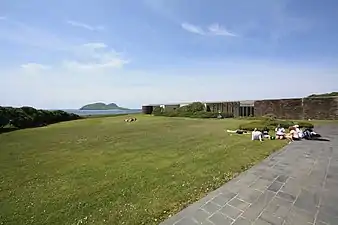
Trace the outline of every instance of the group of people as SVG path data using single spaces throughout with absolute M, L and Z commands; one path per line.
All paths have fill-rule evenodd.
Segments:
M 320 135 L 316 133 L 311 129 L 307 128 L 303 130 L 298 126 L 300 125 L 296 125 L 289 127 L 289 133 L 286 133 L 286 129 L 279 125 L 275 128 L 276 133 L 275 137 L 271 137 L 268 133 L 268 131 L 259 131 L 256 127 L 252 133 L 252 140 L 258 140 L 263 141 L 263 138 L 267 138 L 274 139 L 272 138 L 279 139 L 279 140 L 286 139 L 290 141 L 290 142 L 300 140 L 304 138 L 305 139 L 311 139 L 315 137 L 320 137 Z
M 130 122 L 134 122 L 138 119 L 134 118 L 128 118 L 123 121 L 130 123 Z

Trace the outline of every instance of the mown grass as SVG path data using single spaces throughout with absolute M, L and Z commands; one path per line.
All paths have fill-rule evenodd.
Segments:
M 261 160 L 284 145 L 284 141 L 251 142 L 250 135 L 231 135 L 225 132 L 226 129 L 236 129 L 243 120 L 228 119 L 222 120 L 213 120 L 159 117 L 137 115 L 138 121 L 133 123 L 124 123 L 124 116 L 115 117 L 87 119 L 62 123 L 39 128 L 21 130 L 0 134 L 0 224 L 121 224 L 156 224 L 218 187 L 235 175 Z

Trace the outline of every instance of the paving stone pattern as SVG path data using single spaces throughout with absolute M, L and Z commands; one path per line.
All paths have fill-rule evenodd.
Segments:
M 332 125 L 325 125 L 316 129 L 329 141 L 310 141 L 304 140 L 292 143 L 269 157 L 259 164 L 253 167 L 185 209 L 160 224 L 163 225 L 195 225 L 199 224 L 208 225 L 323 225 L 338 225 L 338 126 Z

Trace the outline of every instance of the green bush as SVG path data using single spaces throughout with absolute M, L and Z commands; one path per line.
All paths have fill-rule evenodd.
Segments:
M 30 107 L 12 108 L 14 107 L 0 107 L 0 118 L 4 118 L 4 122 L 6 120 L 10 121 L 11 125 L 12 125 L 20 129 L 33 127 L 37 127 L 46 125 L 54 123 L 73 120 L 82 118 L 78 115 L 60 110 L 53 111 L 43 110 L 38 110 L 34 108 Z
M 187 110 L 186 111 L 194 113 L 197 112 L 205 111 L 205 105 L 203 103 L 199 102 L 195 102 L 186 106 Z
M 174 111 L 165 112 L 164 111 L 161 115 L 169 117 L 179 117 L 179 115 L 177 111 L 176 110 L 172 110 Z
M 153 109 L 153 110 L 152 114 L 156 116 L 162 115 L 162 108 L 159 106 L 155 106 Z
M 8 121 L 10 120 L 4 117 L 5 116 L 0 116 L 0 128 L 2 128 L 9 124 L 10 121 Z
M 308 122 L 297 122 L 286 120 L 272 120 L 262 119 L 264 120 L 254 121 L 242 124 L 239 127 L 239 129 L 244 130 L 252 131 L 256 128 L 259 130 L 273 130 L 279 125 L 284 128 L 288 129 L 289 127 L 294 125 L 297 124 L 301 127 L 299 128 L 312 128 L 315 126 L 314 125 Z
M 200 111 L 192 113 L 189 117 L 194 118 L 217 118 L 218 114 L 219 113 L 207 112 L 203 111 Z
M 313 124 L 309 122 L 302 121 L 300 122 L 295 123 L 297 124 L 302 128 L 314 128 L 314 124 Z
M 239 125 L 239 129 L 242 130 L 253 131 L 256 127 L 259 130 L 267 130 L 269 129 L 265 122 L 261 121 L 255 121 L 247 123 L 246 123 Z
M 271 113 L 265 115 L 264 114 L 263 119 L 272 120 L 276 120 L 277 118 L 277 116 Z

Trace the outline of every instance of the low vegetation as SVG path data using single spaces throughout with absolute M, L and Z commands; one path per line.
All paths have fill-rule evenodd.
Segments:
M 263 159 L 284 145 L 285 141 L 252 142 L 249 135 L 231 135 L 226 132 L 227 129 L 236 129 L 243 120 L 230 119 L 216 120 L 158 117 L 136 115 L 138 120 L 132 124 L 124 122 L 125 117 L 91 118 L 55 124 L 49 126 L 30 129 L 25 129 L 0 135 L 1 150 L 0 155 L 0 221 L 6 225 L 73 224 L 139 224 L 154 225 L 159 223 L 212 190 L 217 188 L 237 174 Z
M 332 92 L 330 93 L 317 94 L 313 94 L 309 96 L 308 97 L 308 98 L 321 97 L 338 97 L 338 92 Z
M 303 121 L 302 121 L 280 120 L 273 117 L 272 117 L 266 116 L 268 117 L 258 118 L 253 118 L 256 120 L 252 120 L 249 122 L 244 123 L 240 124 L 238 128 L 242 130 L 252 131 L 256 128 L 259 130 L 273 130 L 279 125 L 284 128 L 288 129 L 289 127 L 297 124 L 298 125 L 302 128 L 313 128 L 314 124 L 309 122 Z
M 43 126 L 55 123 L 73 120 L 80 119 L 81 117 L 75 114 L 70 113 L 60 110 L 53 111 L 45 110 L 40 110 L 30 107 L 12 108 L 14 107 L 0 107 L 0 128 L 7 126 L 11 126 L 20 129 L 28 128 L 37 127 Z
M 179 109 L 171 110 L 167 111 L 162 108 L 158 106 L 154 107 L 153 114 L 153 115 L 157 116 L 178 117 L 200 118 L 232 118 L 234 114 L 224 113 L 220 113 L 207 111 L 204 104 L 200 102 L 194 102 L 194 103 L 184 106 L 177 108 Z

